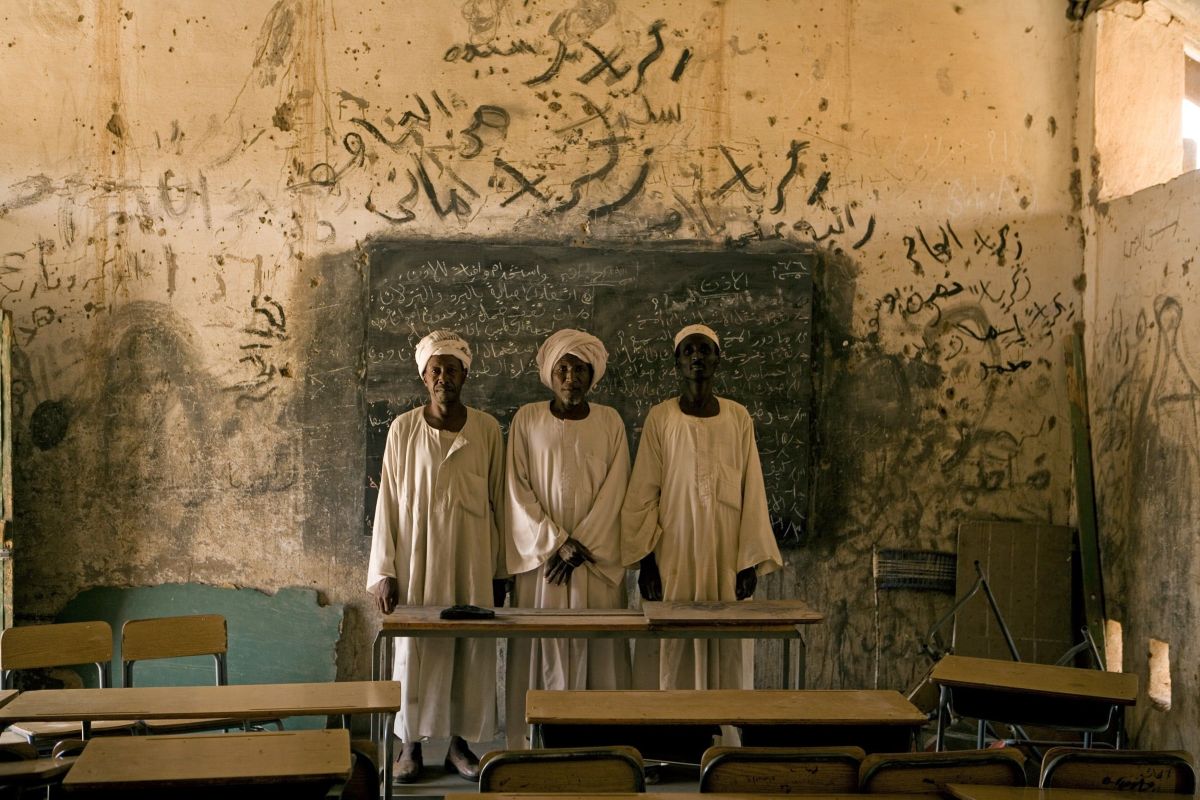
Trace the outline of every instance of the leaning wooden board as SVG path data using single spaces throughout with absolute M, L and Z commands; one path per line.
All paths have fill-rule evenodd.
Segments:
M 753 623 L 793 624 L 797 625 L 817 623 L 823 621 L 823 616 L 802 601 L 791 599 L 773 600 L 725 601 L 646 601 L 642 603 L 643 614 L 653 626 L 686 625 L 702 621 L 708 624 L 719 625 L 723 624 L 734 625 Z

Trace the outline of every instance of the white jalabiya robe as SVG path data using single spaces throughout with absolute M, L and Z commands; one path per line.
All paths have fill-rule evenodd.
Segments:
M 507 566 L 516 576 L 515 605 L 522 607 L 578 609 L 627 607 L 620 547 L 620 511 L 631 467 L 624 424 L 614 408 L 590 403 L 590 414 L 583 420 L 559 420 L 551 414 L 549 401 L 522 406 L 515 415 L 509 432 L 506 468 L 507 506 Z M 616 689 L 630 686 L 629 646 L 622 640 L 544 639 L 513 639 L 508 642 L 507 723 L 509 747 L 524 747 L 525 692 L 529 689 Z M 574 569 L 566 586 L 546 583 L 546 562 L 570 536 L 587 546 L 597 560 Z
M 426 424 L 421 407 L 396 417 L 389 430 L 383 461 L 367 581 L 368 589 L 386 576 L 399 579 L 399 604 L 445 606 L 468 603 L 491 608 L 493 578 L 504 576 L 503 523 L 503 444 L 499 425 L 491 415 L 469 408 L 465 426 L 447 447 L 442 444 L 445 433 Z M 495 735 L 495 642 L 486 638 L 420 639 L 397 638 L 393 678 L 402 682 L 402 706 L 396 721 L 396 734 L 405 742 L 458 735 L 470 741 L 488 741 Z
M 622 512 L 622 561 L 631 568 L 653 551 L 661 574 L 664 600 L 736 600 L 736 574 L 753 566 L 761 577 L 782 567 L 782 559 L 770 525 L 763 476 L 751 417 L 743 405 L 719 397 L 719 415 L 707 419 L 682 413 L 676 397 L 654 406 L 647 415 Z M 743 688 L 742 643 L 736 640 L 663 640 L 661 646 L 658 681 L 661 688 Z

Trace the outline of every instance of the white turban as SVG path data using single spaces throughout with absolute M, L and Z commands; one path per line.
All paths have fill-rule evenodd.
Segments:
M 674 338 L 674 346 L 677 350 L 682 341 L 691 334 L 700 334 L 710 339 L 719 348 L 721 344 L 716 333 L 710 328 L 702 324 L 693 324 L 685 327 L 678 332 Z
M 608 357 L 608 353 L 602 342 L 596 337 L 583 331 L 572 329 L 562 329 L 549 336 L 537 351 L 536 360 L 541 381 L 548 388 L 553 389 L 551 375 L 556 364 L 565 355 L 574 355 L 593 367 L 592 387 L 599 382 L 605 371 Z
M 423 376 L 426 365 L 430 358 L 436 355 L 450 355 L 455 357 L 462 363 L 464 370 L 469 370 L 472 360 L 471 352 L 468 343 L 452 331 L 444 330 L 435 330 L 420 340 L 415 349 L 415 358 L 418 369 L 419 375 Z

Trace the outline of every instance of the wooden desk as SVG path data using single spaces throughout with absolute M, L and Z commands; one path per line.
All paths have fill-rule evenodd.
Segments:
M 243 720 L 310 715 L 347 716 L 358 713 L 383 715 L 389 726 L 401 703 L 401 686 L 395 681 L 360 681 L 350 682 L 206 686 L 44 690 L 25 692 L 0 708 L 0 726 L 17 721 L 83 721 L 85 739 L 91 721 L 105 719 L 184 719 L 227 718 Z M 387 737 L 383 744 L 385 770 L 389 769 L 392 747 L 391 737 Z M 390 800 L 391 780 L 386 780 L 385 797 Z
M 1115 673 L 1077 668 L 949 655 L 937 663 L 929 676 L 940 689 L 937 740 L 937 749 L 942 750 L 946 723 L 949 713 L 980 719 L 978 747 L 983 747 L 985 724 L 989 720 L 1083 731 L 1085 746 L 1090 746 L 1092 733 L 1117 725 L 1117 746 L 1120 747 L 1124 707 L 1136 704 L 1138 694 L 1137 674 Z
M 734 725 L 743 728 L 743 744 L 829 745 L 854 743 L 870 751 L 904 751 L 909 749 L 914 732 L 927 722 L 927 716 L 895 690 L 696 690 L 560 691 L 530 690 L 527 695 L 526 721 L 533 725 L 535 742 L 546 740 L 546 727 L 554 728 L 562 742 L 546 742 L 551 745 L 580 745 L 565 728 L 585 737 L 591 744 L 619 744 L 623 741 L 590 741 L 597 736 L 619 736 L 619 732 L 609 731 L 608 727 L 681 725 L 692 726 Z
M 184 796 L 264 796 L 278 795 L 322 797 L 334 782 L 347 779 L 351 767 L 348 730 L 342 729 L 185 736 L 103 737 L 91 740 L 63 782 L 64 789 L 91 797 Z
M 950 784 L 945 787 L 956 800 L 1119 800 L 1123 797 L 1128 797 L 1131 793 L 1112 790 L 1070 789 L 1040 789 L 1036 787 L 1010 787 L 975 785 Z M 1195 800 L 1195 795 L 1160 793 L 1154 792 L 1139 796 L 1152 797 L 1156 800 Z
M 4 689 L 0 691 L 0 707 L 5 705 L 18 696 L 19 692 L 15 689 Z
M 400 684 L 390 681 L 348 682 L 207 686 L 192 686 L 41 690 L 25 692 L 0 708 L 0 722 L 7 724 L 17 721 L 92 721 L 102 719 L 198 719 L 214 717 L 248 720 L 265 718 L 316 715 L 344 716 L 359 713 L 394 713 L 400 708 Z

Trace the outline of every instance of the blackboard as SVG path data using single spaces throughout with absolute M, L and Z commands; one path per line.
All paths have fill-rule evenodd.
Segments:
M 682 327 L 698 321 L 710 325 L 722 339 L 722 364 L 718 373 L 716 394 L 744 403 L 754 418 L 773 524 L 782 545 L 798 542 L 808 513 L 809 419 L 812 391 L 811 355 L 812 271 L 817 256 L 811 252 L 762 253 L 694 247 L 608 249 L 558 245 L 525 245 L 423 240 L 373 243 L 368 250 L 369 295 L 365 343 L 367 426 L 365 509 L 369 534 L 388 425 L 395 416 L 428 400 L 412 357 L 416 343 L 429 331 L 440 328 L 455 330 L 471 343 L 474 360 L 464 392 L 464 402 L 497 416 L 504 431 L 519 406 L 551 397 L 538 378 L 534 355 L 546 336 L 563 327 L 581 328 L 601 337 L 610 353 L 607 371 L 589 398 L 617 409 L 625 420 L 633 454 L 644 418 L 652 405 L 680 392 L 674 368 L 672 336 Z

